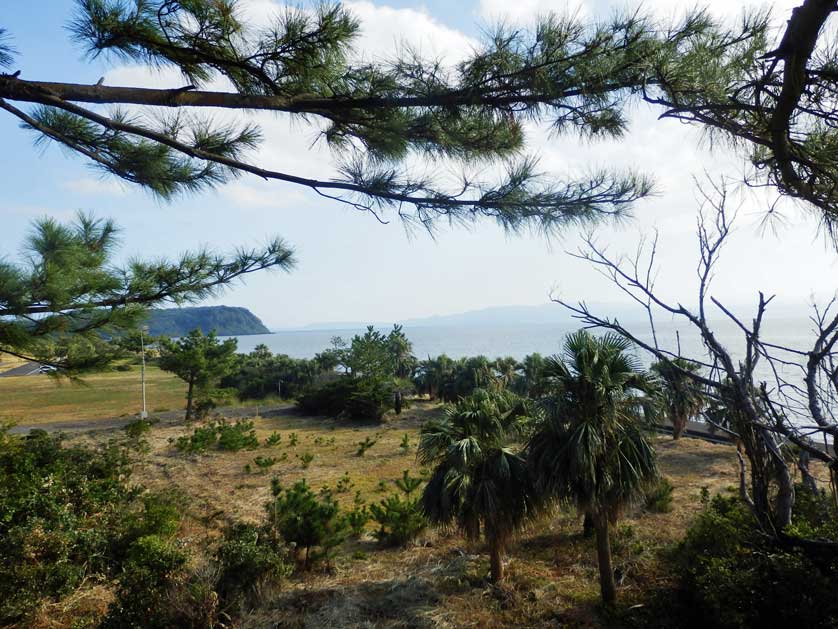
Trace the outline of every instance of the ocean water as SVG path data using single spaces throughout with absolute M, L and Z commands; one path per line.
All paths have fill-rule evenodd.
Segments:
M 559 353 L 565 336 L 581 326 L 557 323 L 553 324 L 404 327 L 404 332 L 413 344 L 414 355 L 421 359 L 442 354 L 455 358 L 482 354 L 491 358 L 509 356 L 519 359 L 536 351 L 545 356 Z M 274 353 L 280 353 L 299 358 L 309 358 L 331 346 L 330 339 L 338 335 L 348 342 L 353 335 L 365 330 L 317 330 L 283 331 L 270 334 L 238 337 L 239 352 L 248 352 L 260 344 L 264 344 Z M 658 342 L 661 347 L 674 351 L 680 346 L 682 356 L 703 359 L 706 355 L 698 333 L 688 324 L 665 321 L 656 324 Z M 809 321 L 797 319 L 778 319 L 766 323 L 763 339 L 773 343 L 804 350 L 811 348 L 814 338 Z M 720 321 L 713 324 L 716 336 L 729 350 L 734 357 L 741 358 L 744 353 L 745 342 L 743 332 L 730 321 Z M 645 342 L 651 342 L 651 334 L 641 322 L 630 326 Z M 772 374 L 767 364 L 763 364 L 759 373 L 761 378 L 770 379 Z M 638 348 L 637 355 L 647 365 L 651 359 L 647 353 Z M 793 368 L 785 368 L 786 375 L 791 375 Z

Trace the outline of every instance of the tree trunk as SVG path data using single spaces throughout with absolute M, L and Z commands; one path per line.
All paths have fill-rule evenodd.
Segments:
M 490 551 L 491 579 L 493 583 L 498 583 L 504 579 L 504 567 L 503 563 L 504 545 L 502 541 L 495 537 L 494 537 L 489 541 Z
M 600 584 L 602 600 L 605 604 L 610 605 L 614 603 L 616 599 L 616 588 L 612 563 L 612 559 L 609 535 L 609 524 L 607 515 L 599 513 L 594 516 L 594 523 L 596 535 L 597 556 L 598 560 L 600 576 Z
M 799 455 L 798 462 L 798 467 L 801 472 L 803 485 L 814 495 L 818 494 L 817 480 L 811 475 L 810 468 L 810 462 L 811 458 L 809 452 L 801 448 Z
M 401 391 L 396 391 L 395 393 L 394 406 L 395 414 L 400 415 L 402 411 L 402 405 L 403 403 Z
M 673 439 L 677 440 L 682 437 L 686 429 L 688 419 L 686 415 L 674 415 L 672 420 L 673 426 Z
M 781 531 L 791 524 L 794 504 L 795 500 L 794 481 L 789 471 L 788 467 L 782 459 L 775 460 L 777 483 L 778 487 L 777 491 L 776 500 L 775 518 L 777 528 Z
M 190 378 L 188 382 L 187 400 L 186 415 L 185 419 L 187 422 L 191 420 L 193 416 L 193 401 L 194 379 Z
M 583 538 L 590 538 L 595 534 L 593 518 L 590 512 L 585 512 L 583 519 Z

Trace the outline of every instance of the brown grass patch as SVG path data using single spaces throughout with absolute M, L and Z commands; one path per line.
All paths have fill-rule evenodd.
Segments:
M 593 627 L 607 624 L 599 606 L 598 577 L 593 542 L 581 536 L 581 521 L 573 511 L 562 510 L 529 525 L 509 549 L 508 580 L 499 588 L 488 583 L 488 558 L 482 544 L 470 545 L 456 534 L 428 530 L 411 549 L 382 549 L 370 539 L 350 543 L 338 557 L 333 573 L 316 573 L 292 578 L 283 591 L 243 620 L 244 627 Z M 313 488 L 334 487 L 346 472 L 355 486 L 335 497 L 348 508 L 357 489 L 368 503 L 379 500 L 395 489 L 391 483 L 408 468 L 414 476 L 421 473 L 414 457 L 420 424 L 440 411 L 438 405 L 420 401 L 400 417 L 380 425 L 360 425 L 329 418 L 301 417 L 291 408 L 253 419 L 261 444 L 274 430 L 282 435 L 281 445 L 249 451 L 183 455 L 169 442 L 193 429 L 172 424 L 158 425 L 146 436 L 151 450 L 138 458 L 132 479 L 154 489 L 176 489 L 189 499 L 184 506 L 189 516 L 182 536 L 199 554 L 207 538 L 216 536 L 226 523 L 239 519 L 261 521 L 269 494 L 270 478 L 275 475 L 287 486 L 304 477 Z M 680 539 L 699 506 L 702 486 L 712 493 L 728 491 L 736 482 L 736 458 L 732 447 L 693 440 L 662 437 L 655 440 L 661 470 L 674 484 L 673 507 L 669 513 L 648 513 L 638 508 L 626 513 L 615 530 L 613 540 L 616 567 L 620 575 L 620 606 L 625 610 L 671 578 L 662 562 L 662 552 Z M 281 457 L 284 452 L 288 456 L 263 475 L 252 462 L 257 455 Z M 357 444 L 369 436 L 378 442 L 362 457 L 356 456 Z M 102 441 L 106 432 L 75 436 L 75 440 Z M 315 457 L 308 469 L 303 469 L 298 457 L 307 451 Z M 406 455 L 399 446 L 406 433 L 412 446 Z M 297 433 L 298 445 L 289 446 L 290 433 Z M 253 473 L 243 471 L 250 462 Z

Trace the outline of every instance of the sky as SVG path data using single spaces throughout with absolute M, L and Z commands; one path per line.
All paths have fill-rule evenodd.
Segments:
M 579 232 L 570 231 L 550 240 L 535 234 L 509 235 L 487 221 L 470 228 L 442 227 L 434 239 L 422 232 L 408 233 L 397 220 L 383 226 L 373 218 L 289 184 L 263 181 L 245 176 L 214 191 L 163 202 L 114 178 L 103 178 L 80 159 L 53 146 L 34 148 L 31 135 L 7 115 L 0 116 L 0 172 L 2 225 L 0 255 L 17 261 L 31 221 L 45 215 L 68 221 L 78 209 L 113 218 L 123 228 L 121 257 L 169 257 L 204 245 L 219 252 L 259 244 L 279 234 L 296 248 L 299 265 L 290 273 L 262 271 L 208 302 L 248 307 L 272 329 L 326 321 L 391 321 L 498 306 L 546 303 L 551 292 L 571 301 L 620 302 L 621 295 L 587 263 L 566 254 L 581 246 Z M 540 169 L 553 177 L 581 174 L 597 167 L 632 168 L 653 176 L 658 194 L 636 204 L 630 221 L 597 227 L 596 240 L 614 254 L 633 253 L 640 238 L 659 231 L 657 288 L 668 298 L 689 303 L 694 299 L 696 252 L 695 223 L 699 204 L 695 181 L 706 176 L 742 177 L 744 159 L 725 148 L 710 148 L 697 129 L 655 117 L 660 113 L 639 105 L 632 110 L 630 131 L 622 142 L 583 143 L 572 137 L 555 137 L 539 126 L 528 128 L 528 145 L 540 158 Z M 771 197 L 741 193 L 736 230 L 714 280 L 713 295 L 736 307 L 754 303 L 758 290 L 777 295 L 779 304 L 804 304 L 813 294 L 821 300 L 835 294 L 836 253 L 818 231 L 816 219 L 804 208 L 783 206 L 784 222 L 773 231 L 760 227 Z M 500 20 L 526 27 L 539 13 L 572 11 L 586 17 L 603 18 L 630 5 L 606 1 L 484 0 L 455 2 L 432 0 L 423 3 L 363 1 L 345 3 L 362 21 L 360 52 L 367 59 L 388 58 L 404 42 L 452 63 L 468 53 L 488 26 Z M 15 66 L 25 78 L 95 83 L 102 76 L 109 85 L 181 86 L 177 74 L 156 72 L 104 58 L 89 61 L 63 28 L 74 10 L 71 0 L 8 3 L 2 20 L 19 52 Z M 333 160 L 327 148 L 315 143 L 317 128 L 285 117 L 258 115 L 266 140 L 251 161 L 304 176 L 331 177 Z M 662 18 L 675 16 L 694 3 L 646 0 L 642 5 Z M 245 0 L 248 17 L 263 21 L 282 5 L 271 0 Z M 734 20 L 742 6 L 728 0 L 714 0 L 707 5 L 717 15 Z M 777 24 L 782 24 L 799 0 L 773 2 Z

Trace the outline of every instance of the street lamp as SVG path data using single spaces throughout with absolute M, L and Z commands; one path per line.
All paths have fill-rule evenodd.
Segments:
M 142 409 L 139 417 L 144 420 L 148 417 L 146 402 L 145 364 L 144 332 L 148 332 L 148 326 L 140 326 L 141 354 L 141 375 L 142 397 Z

